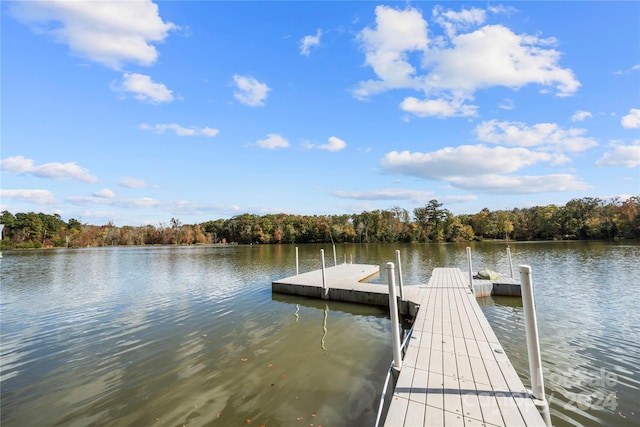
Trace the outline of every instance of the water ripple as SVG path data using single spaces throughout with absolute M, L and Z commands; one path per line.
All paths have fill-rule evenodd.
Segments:
M 271 281 L 294 273 L 292 246 L 271 247 L 181 248 L 123 248 L 7 253 L 1 262 L 2 288 L 0 303 L 2 333 L 0 385 L 2 390 L 0 419 L 3 426 L 34 425 L 95 426 L 211 424 L 220 416 L 226 425 L 242 425 L 248 417 L 268 425 L 299 425 L 298 418 L 324 425 L 369 425 L 390 358 L 388 319 L 382 309 L 271 295 Z M 633 425 L 638 416 L 640 395 L 640 315 L 637 310 L 640 288 L 629 286 L 640 259 L 640 246 L 590 245 L 586 252 L 583 245 L 513 244 L 514 262 L 533 265 L 545 379 L 555 425 Z M 479 301 L 519 374 L 527 381 L 528 367 L 521 302 L 517 299 L 491 298 Z M 405 283 L 427 283 L 430 269 L 446 265 L 466 268 L 464 248 L 453 245 L 402 245 Z M 395 247 L 380 245 L 339 246 L 339 255 L 353 253 L 357 262 L 380 264 L 395 258 Z M 505 269 L 504 257 L 487 245 L 474 244 L 474 265 Z M 301 250 L 301 271 L 318 268 L 317 246 Z M 373 280 L 386 284 L 386 277 Z

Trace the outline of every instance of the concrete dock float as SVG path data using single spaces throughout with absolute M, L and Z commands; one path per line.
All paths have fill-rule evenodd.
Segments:
M 384 422 L 384 426 L 546 426 L 532 396 L 526 389 L 510 362 L 485 316 L 482 312 L 469 285 L 468 275 L 457 268 L 435 268 L 427 285 L 404 287 L 404 303 L 414 317 L 414 324 Z M 327 292 L 322 291 L 322 271 L 315 271 L 279 280 L 272 284 L 273 292 L 297 295 L 343 301 L 388 306 L 388 286 L 361 282 L 379 272 L 379 267 L 360 264 L 344 264 L 325 269 Z

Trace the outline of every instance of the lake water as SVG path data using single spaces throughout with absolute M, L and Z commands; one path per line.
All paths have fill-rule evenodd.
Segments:
M 231 426 L 236 425 L 297 426 L 373 426 L 379 397 L 392 355 L 389 318 L 385 309 L 271 294 L 271 281 L 295 274 L 295 246 L 193 247 L 136 247 L 33 251 L 5 251 L 0 266 L 1 377 L 0 422 L 1 426 Z M 555 426 L 640 425 L 640 245 L 636 243 L 551 242 L 510 244 L 515 266 L 526 263 L 532 266 L 547 395 Z M 426 283 L 434 267 L 466 267 L 465 244 L 336 245 L 336 246 L 337 260 L 382 265 L 395 259 L 394 250 L 400 249 L 405 285 Z M 510 298 L 485 298 L 478 300 L 522 379 L 528 385 L 528 367 L 521 300 Z M 474 271 L 485 267 L 508 273 L 504 243 L 472 243 Z M 331 245 L 300 245 L 300 272 L 320 268 L 319 250 L 324 246 L 328 265 L 334 264 Z M 386 277 L 375 277 L 372 282 L 386 283 Z

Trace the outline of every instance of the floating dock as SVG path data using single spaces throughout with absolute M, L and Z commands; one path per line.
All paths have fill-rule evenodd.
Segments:
M 375 284 L 362 282 L 365 280 L 379 274 L 380 270 L 379 265 L 355 264 L 340 264 L 325 269 L 325 282 L 328 286 L 323 290 L 322 270 L 316 270 L 281 279 L 272 283 L 272 291 L 278 293 L 325 299 L 329 300 L 389 307 L 388 285 L 384 284 Z M 409 300 L 400 303 L 400 311 L 414 316 L 417 312 L 417 294 Z M 418 290 L 416 286 L 411 288 L 404 288 L 413 296 Z
M 404 301 L 399 305 L 415 316 L 414 325 L 384 423 L 386 427 L 393 426 L 546 426 L 531 394 L 527 391 L 508 358 L 476 301 L 469 285 L 468 274 L 456 268 L 435 268 L 427 285 L 404 286 Z M 361 283 L 379 272 L 379 266 L 356 264 L 343 264 L 325 269 L 324 274 L 319 270 L 282 279 L 272 283 L 273 292 L 360 303 L 389 306 L 389 292 L 386 285 Z

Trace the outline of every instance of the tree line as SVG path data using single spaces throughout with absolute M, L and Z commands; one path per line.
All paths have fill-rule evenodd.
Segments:
M 571 200 L 563 206 L 551 205 L 490 211 L 487 207 L 474 214 L 454 215 L 435 199 L 411 212 L 399 207 L 363 212 L 359 214 L 329 215 L 305 215 L 271 214 L 261 216 L 247 213 L 227 219 L 219 219 L 196 224 L 183 224 L 174 217 L 167 223 L 140 226 L 90 225 L 73 218 L 66 222 L 58 214 L 1 212 L 0 223 L 5 225 L 2 235 L 2 249 L 40 248 L 45 247 L 93 247 L 123 245 L 259 244 L 324 243 L 452 242 L 490 239 L 533 240 L 640 239 L 640 196 L 634 196 L 625 200 L 617 199 L 606 200 L 590 197 Z

